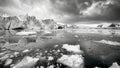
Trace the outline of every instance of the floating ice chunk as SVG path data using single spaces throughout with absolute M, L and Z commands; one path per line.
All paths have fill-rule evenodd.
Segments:
M 113 65 L 108 68 L 120 68 L 120 67 L 116 62 L 112 64 Z
M 44 68 L 44 66 L 40 66 L 40 68 Z
M 99 41 L 94 41 L 96 42 L 105 44 L 112 45 L 120 45 L 120 43 L 115 41 L 110 41 L 106 40 L 103 40 Z
M 22 52 L 25 53 L 31 51 L 27 49 Z
M 13 68 L 30 68 L 34 66 L 39 59 L 40 58 L 34 58 L 27 56 L 23 58 L 20 62 L 16 64 Z
M 80 36 L 76 35 L 74 37 L 78 38 Z
M 48 60 L 53 60 L 54 59 L 51 55 L 50 57 L 49 55 Z
M 54 46 L 55 48 L 59 46 L 57 45 Z
M 19 55 L 19 52 L 14 52 L 14 56 L 18 57 L 16 56 Z
M 11 59 L 7 59 L 4 65 L 6 66 L 11 64 L 13 60 Z
M 62 48 L 66 49 L 68 51 L 77 53 L 82 52 L 80 49 L 80 45 L 72 45 L 64 44 Z
M 18 35 L 27 35 L 36 34 L 38 32 L 32 31 L 22 31 L 15 34 Z
M 6 54 L 0 58 L 1 61 L 3 61 L 9 58 L 10 54 Z
M 17 57 L 11 54 L 9 57 L 11 58 L 15 57 Z
M 62 57 L 57 60 L 57 62 L 61 63 L 68 66 L 72 68 L 83 68 L 84 65 L 82 64 L 84 63 L 83 58 L 81 55 L 63 55 Z
M 57 51 L 58 52 L 60 52 L 59 48 Z
M 46 49 L 45 53 L 49 52 L 47 51 Z

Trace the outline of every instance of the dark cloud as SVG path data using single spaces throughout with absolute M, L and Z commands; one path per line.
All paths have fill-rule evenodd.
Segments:
M 120 21 L 120 0 L 0 0 L 0 14 L 5 13 L 6 13 L 10 15 L 18 15 L 28 13 L 32 15 L 34 15 L 41 18 L 52 18 L 60 22 L 73 23 L 77 22 L 90 21 Z
M 58 14 L 60 13 L 64 13 L 62 14 L 67 15 L 67 17 L 63 17 L 62 21 L 63 20 L 66 22 L 72 22 L 87 21 L 94 21 L 92 20 L 99 21 L 119 21 L 120 19 L 120 12 L 119 14 L 120 10 L 120 1 L 118 0 L 51 0 L 51 1 L 53 5 L 53 6 L 58 13 Z
M 84 16 L 87 16 L 85 17 L 89 19 L 100 20 L 107 20 L 105 21 L 110 20 L 119 20 L 120 18 L 120 13 L 119 15 L 120 9 L 120 4 L 119 6 L 120 3 L 117 2 L 112 0 L 106 0 L 108 1 L 103 1 L 93 2 L 91 6 L 86 9 L 88 10 L 83 11 Z

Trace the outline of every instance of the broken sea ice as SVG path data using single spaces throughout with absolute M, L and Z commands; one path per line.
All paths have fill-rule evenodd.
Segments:
M 50 57 L 49 55 L 48 60 L 54 60 L 54 59 L 51 55 Z
M 23 53 L 26 53 L 31 51 L 29 49 L 25 49 L 24 51 L 23 49 Z
M 61 63 L 68 66 L 72 68 L 84 68 L 84 61 L 82 56 L 80 55 L 64 55 L 56 61 L 59 63 Z
M 82 53 L 82 51 L 80 49 L 80 45 L 73 45 L 63 44 L 63 47 L 61 48 L 63 48 L 70 52 L 78 53 Z
M 13 60 L 12 59 L 8 59 L 6 60 L 4 65 L 6 66 L 11 64 Z
M 37 62 L 39 59 L 40 58 L 34 58 L 27 56 L 23 58 L 20 62 L 16 64 L 13 68 L 30 68 L 34 66 Z

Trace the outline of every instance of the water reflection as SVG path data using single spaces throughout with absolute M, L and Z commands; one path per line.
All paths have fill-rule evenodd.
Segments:
M 79 44 L 81 49 L 84 53 L 83 55 L 85 59 L 85 67 L 88 68 L 92 68 L 96 66 L 102 67 L 103 68 L 107 68 L 114 62 L 118 62 L 119 65 L 120 63 L 120 45 L 115 46 L 107 44 L 94 42 L 95 41 L 107 40 L 120 42 L 120 30 L 110 29 L 80 29 L 76 30 L 58 30 L 46 32 L 47 31 L 38 31 L 37 34 L 29 35 L 22 35 L 20 36 L 15 34 L 20 31 L 13 31 L 15 30 L 9 31 L 0 31 L 0 37 L 1 35 L 0 42 L 0 48 L 5 48 L 14 51 L 22 51 L 26 49 L 32 50 L 30 54 L 32 55 L 36 54 L 34 52 L 34 50 L 41 49 L 47 50 L 52 49 L 53 46 L 55 45 L 59 45 L 60 48 L 63 44 L 70 44 L 74 45 Z M 16 59 L 15 59 L 16 61 L 18 60 Z M 112 38 L 111 36 L 112 34 Z M 28 55 L 27 53 L 26 55 Z
M 48 36 L 46 35 L 50 36 L 48 35 L 54 36 L 60 33 L 60 34 L 65 32 L 72 33 L 87 33 L 85 34 L 90 33 L 97 34 L 110 35 L 120 35 L 120 30 L 118 29 L 76 29 L 72 30 L 56 30 L 52 31 L 52 30 L 48 32 L 50 33 L 46 33 L 46 31 L 38 31 L 36 35 L 39 36 L 45 36 L 43 35 Z M 21 32 L 20 31 L 14 30 L 0 30 L 0 36 L 15 36 L 17 32 Z M 27 31 L 26 30 L 26 32 L 27 32 Z

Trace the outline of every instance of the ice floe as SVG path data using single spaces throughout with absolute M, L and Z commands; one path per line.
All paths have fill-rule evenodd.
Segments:
M 6 66 L 11 64 L 13 60 L 12 59 L 8 59 L 6 60 L 4 65 Z
M 19 56 L 19 52 L 14 52 L 14 56 L 17 57 L 18 54 Z
M 39 59 L 40 58 L 34 58 L 27 56 L 23 58 L 20 62 L 16 64 L 13 68 L 30 68 L 34 66 Z
M 23 52 L 23 53 L 30 52 L 30 50 L 29 49 L 25 49 Z
M 54 59 L 51 55 L 50 57 L 49 55 L 48 60 L 53 60 Z
M 38 32 L 32 31 L 22 31 L 15 34 L 18 35 L 29 35 L 36 34 Z
M 105 44 L 112 45 L 120 45 L 120 43 L 115 41 L 103 40 L 99 41 L 94 41 L 96 42 Z
M 62 48 L 66 49 L 68 51 L 78 53 L 82 52 L 80 49 L 80 45 L 73 45 L 63 44 L 63 47 Z
M 57 45 L 54 46 L 55 48 L 59 46 Z
M 57 62 L 61 63 L 68 66 L 72 68 L 83 68 L 84 67 L 84 63 L 83 58 L 81 55 L 63 55 L 62 57 L 57 60 Z
M 108 68 L 120 68 L 120 66 L 115 62 L 112 64 L 113 65 Z
M 1 61 L 3 61 L 9 58 L 10 54 L 6 54 L 0 58 Z
M 59 53 L 60 51 L 58 48 L 57 52 Z

